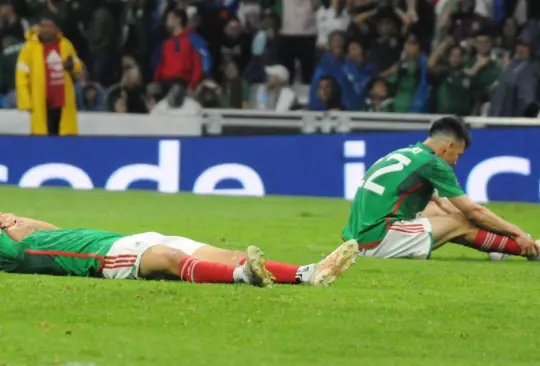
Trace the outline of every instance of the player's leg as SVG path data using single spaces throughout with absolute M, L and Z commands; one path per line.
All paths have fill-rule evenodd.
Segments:
M 426 217 L 426 218 L 438 216 L 445 216 L 449 214 L 441 209 L 437 204 L 432 201 L 426 207 L 422 213 L 420 217 Z M 451 242 L 461 245 L 468 246 L 472 245 L 463 237 L 458 237 L 451 240 Z M 463 215 L 458 209 L 449 202 L 445 202 L 447 203 L 447 207 L 451 212 L 455 214 L 459 214 Z M 444 197 L 440 199 L 445 199 Z
M 436 247 L 451 241 L 453 241 L 457 238 L 462 238 L 462 242 L 469 247 L 488 253 L 493 252 L 501 253 L 519 256 L 521 255 L 521 248 L 517 242 L 513 238 L 498 234 L 476 227 L 460 213 L 458 214 L 452 214 L 444 216 L 436 216 L 427 218 L 431 224 Z
M 217 247 L 190 239 L 185 237 L 175 236 L 164 236 L 161 242 L 163 244 L 182 251 L 183 252 L 200 260 L 220 263 L 232 266 L 238 265 L 241 260 L 247 256 L 245 251 L 230 250 Z
M 412 220 L 395 222 L 389 227 L 385 236 L 380 243 L 371 244 L 361 247 L 361 255 L 382 258 L 400 258 L 423 259 L 429 258 L 433 250 L 452 239 L 466 234 L 471 228 L 466 219 L 462 216 L 455 214 L 432 217 L 428 218 L 422 217 Z
M 202 261 L 191 256 L 177 249 L 161 244 L 164 235 L 156 233 L 143 233 L 122 238 L 116 241 L 105 258 L 105 265 L 102 271 L 103 278 L 113 279 L 158 278 L 170 278 L 190 281 L 198 283 L 204 282 L 223 283 L 244 282 L 262 286 L 266 286 L 272 283 L 271 275 L 264 268 L 264 255 L 257 247 L 249 247 L 247 253 L 247 260 L 244 266 L 229 266 L 217 263 Z
M 249 247 L 247 253 L 247 259 L 245 264 L 235 267 L 213 262 L 202 261 L 170 247 L 165 245 L 153 245 L 146 250 L 142 255 L 138 269 L 138 276 L 141 278 L 164 278 L 177 279 L 197 283 L 249 283 L 256 286 L 266 287 L 272 284 L 272 280 L 268 275 L 264 268 L 264 254 L 256 247 Z
M 465 234 L 451 239 L 449 241 L 481 251 L 488 253 L 500 253 L 514 255 L 520 255 L 521 251 L 520 247 L 513 239 L 500 234 L 488 231 L 478 227 L 466 219 L 464 215 L 448 201 L 447 208 L 451 210 L 453 214 L 459 217 L 463 220 L 463 225 L 469 227 Z M 449 214 L 445 212 L 434 203 L 430 203 L 423 212 L 421 216 L 430 219 L 437 217 L 445 217 Z
M 271 261 L 265 261 L 265 267 L 274 277 L 276 283 L 289 284 L 309 283 L 317 285 L 323 284 L 326 285 L 334 281 L 339 275 L 347 270 L 356 255 L 357 248 L 349 244 L 341 246 L 333 253 L 320 262 L 302 266 L 279 262 Z M 244 264 L 246 259 L 246 253 L 241 251 L 224 249 L 216 247 L 187 238 L 175 236 L 166 236 L 162 243 L 177 249 L 189 255 L 201 260 L 226 264 L 230 266 L 235 266 Z M 332 281 L 329 280 L 327 275 L 323 281 L 320 272 L 333 273 Z M 329 267 L 332 271 L 326 271 Z

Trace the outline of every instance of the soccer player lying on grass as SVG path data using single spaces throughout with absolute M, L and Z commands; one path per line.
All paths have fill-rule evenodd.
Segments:
M 433 250 L 448 242 L 457 242 L 481 251 L 520 255 L 532 260 L 538 260 L 538 242 L 533 241 L 523 230 L 499 217 L 487 208 L 472 202 L 460 187 L 452 167 L 470 144 L 471 138 L 463 121 L 456 117 L 443 117 L 433 122 L 427 139 L 412 146 L 394 151 L 379 160 L 367 171 L 352 203 L 349 223 L 341 233 L 344 240 L 355 240 L 359 243 L 360 255 L 385 258 L 411 258 L 428 259 Z
M 105 231 L 86 229 L 61 229 L 49 223 L 28 218 L 18 217 L 11 214 L 0 214 L 0 266 L 5 272 L 102 277 L 108 279 L 173 279 L 201 283 L 248 283 L 259 286 L 267 286 L 273 283 L 309 283 L 315 285 L 328 285 L 334 282 L 336 278 L 350 267 L 358 253 L 357 243 L 353 241 L 342 245 L 319 263 L 302 266 L 295 266 L 283 263 L 265 261 L 263 252 L 251 245 L 246 252 L 235 251 L 218 248 L 186 238 L 174 236 L 165 236 L 154 232 L 150 232 L 126 236 Z

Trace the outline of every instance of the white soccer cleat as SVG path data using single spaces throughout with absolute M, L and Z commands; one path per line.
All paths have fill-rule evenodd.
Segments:
M 327 286 L 335 282 L 338 276 L 347 271 L 354 262 L 359 253 L 357 240 L 349 240 L 339 247 L 333 252 L 316 265 L 314 273 L 311 280 L 311 283 L 316 286 Z
M 535 245 L 537 246 L 538 250 L 538 254 L 534 256 L 530 256 L 526 258 L 530 261 L 540 261 L 540 240 L 535 240 Z
M 509 255 L 508 254 L 493 252 L 489 252 L 491 253 L 488 253 L 489 258 L 493 261 L 499 261 L 507 259 Z
M 249 246 L 247 249 L 247 254 L 246 261 L 244 265 L 245 273 L 247 278 L 247 282 L 255 286 L 264 287 L 268 287 L 272 285 L 275 279 L 273 275 L 266 269 L 265 264 L 265 255 L 258 247 L 254 246 Z

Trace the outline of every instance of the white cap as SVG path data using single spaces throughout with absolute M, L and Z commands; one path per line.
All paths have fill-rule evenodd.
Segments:
M 289 79 L 289 73 L 287 69 L 282 65 L 271 65 L 273 66 L 269 66 L 265 67 L 265 71 L 267 75 L 272 75 L 277 77 L 281 79 L 283 82 L 288 83 Z

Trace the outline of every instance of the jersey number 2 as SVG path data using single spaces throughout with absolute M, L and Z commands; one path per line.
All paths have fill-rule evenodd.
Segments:
M 385 187 L 381 185 L 374 182 L 373 181 L 377 178 L 389 173 L 396 172 L 403 170 L 405 166 L 407 166 L 411 163 L 411 159 L 399 153 L 395 153 L 388 156 L 386 158 L 387 161 L 393 160 L 397 161 L 397 163 L 385 166 L 377 170 L 366 180 L 361 182 L 360 187 L 361 187 L 377 194 L 380 195 L 384 194 Z

